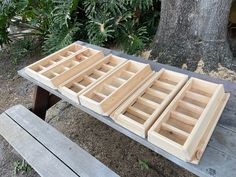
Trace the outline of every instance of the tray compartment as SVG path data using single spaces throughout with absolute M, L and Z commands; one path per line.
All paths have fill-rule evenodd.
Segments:
M 209 127 L 212 120 L 216 119 L 215 125 L 219 117 L 219 115 L 214 118 L 214 114 L 218 110 L 216 109 L 223 110 L 225 104 L 222 104 L 222 99 L 224 103 L 227 101 L 228 97 L 225 93 L 223 85 L 213 83 L 194 78 L 191 78 L 170 104 L 160 116 L 153 125 L 148 132 L 148 140 L 152 143 L 172 154 L 185 161 L 191 162 L 198 163 L 200 156 L 197 160 L 195 154 L 199 152 L 199 148 L 203 147 L 200 142 L 201 142 L 205 132 L 209 129 L 214 129 L 214 127 Z M 207 143 L 206 141 L 204 147 Z
M 74 45 L 78 45 L 76 44 L 75 44 L 65 50 L 64 49 L 62 53 L 59 54 L 67 53 L 68 54 L 66 58 L 55 63 L 48 67 L 46 67 L 42 70 L 36 73 L 36 72 L 32 75 L 31 73 L 31 76 L 44 83 L 50 87 L 56 89 L 57 89 L 60 84 L 86 69 L 104 57 L 103 53 L 92 49 L 81 47 L 80 51 L 79 48 Z M 50 62 L 51 64 L 52 60 L 50 59 L 48 60 L 43 60 L 42 63 L 46 62 Z M 33 66 L 38 66 L 42 68 L 40 63 Z M 29 69 L 33 67 L 28 67 L 28 71 Z
M 137 134 L 145 138 L 148 130 L 164 109 L 182 87 L 187 80 L 188 76 L 186 75 L 162 69 L 157 73 L 155 74 L 139 89 L 128 99 L 118 108 L 111 114 L 112 118 L 119 124 L 123 126 Z
M 126 59 L 122 58 L 112 55 L 108 55 L 101 60 L 96 63 L 83 72 L 76 75 L 59 86 L 59 90 L 60 92 L 74 101 L 79 103 L 79 95 L 80 95 L 90 87 L 105 77 L 106 77 L 113 72 L 127 61 Z M 107 85 L 104 89 L 105 94 L 110 91 L 116 89 L 116 87 L 113 87 L 109 85 Z M 101 97 L 101 93 L 99 98 L 98 94 L 96 97 L 95 95 L 96 100 Z
M 153 74 L 149 65 L 140 63 L 133 61 L 128 61 L 120 67 L 115 71 L 85 92 L 79 96 L 81 104 L 93 110 L 98 113 L 105 115 L 109 115 L 115 109 L 130 95 L 140 86 Z
M 74 43 L 70 45 L 69 46 L 62 49 L 40 60 L 28 66 L 26 70 L 27 74 L 31 75 L 33 77 L 35 74 L 42 73 L 53 67 L 62 62 L 66 60 L 70 57 L 71 57 L 77 53 L 80 52 L 86 48 L 78 44 Z

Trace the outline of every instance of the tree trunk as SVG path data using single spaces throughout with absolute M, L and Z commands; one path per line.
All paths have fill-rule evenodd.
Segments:
M 217 68 L 219 63 L 227 67 L 231 67 L 232 56 L 227 39 L 227 30 L 228 18 L 232 1 L 233 0 L 162 0 L 161 5 L 161 16 L 158 30 L 154 39 L 154 43 L 150 59 L 163 63 L 169 64 L 180 67 L 185 63 L 186 63 L 189 70 L 196 70 L 199 59 L 202 59 L 204 63 L 204 69 L 209 71 Z

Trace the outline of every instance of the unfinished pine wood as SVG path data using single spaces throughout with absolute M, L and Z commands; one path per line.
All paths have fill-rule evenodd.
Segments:
M 80 52 L 86 48 L 76 43 L 74 43 L 70 45 L 48 56 L 26 67 L 26 73 L 32 77 L 35 78 L 35 76 L 38 76 L 38 73 L 41 73 L 51 68 L 52 68 L 58 64 L 61 63 L 66 60 L 70 57 L 75 55 L 79 52 Z
M 170 153 L 185 161 L 193 163 L 198 163 L 201 157 L 201 155 L 204 151 L 205 147 L 208 142 L 212 132 L 229 97 L 229 95 L 225 93 L 223 85 L 209 82 L 194 78 L 191 78 L 186 84 L 153 125 L 148 132 L 148 141 Z
M 157 119 L 162 112 L 169 103 L 186 82 L 189 76 L 182 74 L 163 69 L 162 69 L 157 73 L 156 73 L 130 97 L 110 115 L 114 120 L 114 121 L 142 137 L 145 138 L 148 130 L 156 119 Z
M 79 98 L 78 96 L 80 95 L 86 90 L 90 87 L 95 84 L 102 79 L 110 74 L 110 73 L 114 71 L 126 62 L 128 60 L 112 55 L 108 55 L 108 56 L 101 60 L 96 63 L 83 72 L 76 75 L 59 86 L 59 91 L 64 95 L 76 102 L 79 103 Z M 111 89 L 116 89 L 111 86 L 111 85 L 107 85 L 105 86 Z
M 215 130 L 218 120 L 219 120 L 222 113 L 225 107 L 227 102 L 228 102 L 230 95 L 229 93 L 226 93 L 223 98 L 218 105 L 214 110 L 214 114 L 208 125 L 200 142 L 197 147 L 196 151 L 192 159 L 191 163 L 196 164 L 198 164 L 206 148 L 214 130 Z M 224 141 L 223 144 L 225 143 Z M 227 142 L 226 144 L 228 144 Z
M 112 120 L 108 117 L 98 114 L 89 109 L 78 104 L 69 99 L 57 91 L 52 89 L 48 87 L 42 83 L 28 76 L 25 72 L 25 68 L 17 72 L 22 76 L 22 77 L 34 83 L 56 95 L 66 101 L 82 110 L 91 115 L 95 118 L 131 138 L 138 142 L 144 146 L 161 155 L 176 164 L 199 176 L 207 176 L 212 177 L 212 174 L 217 177 L 222 177 L 220 176 L 229 177 L 236 176 L 236 172 L 234 168 L 236 161 L 235 157 L 236 153 L 234 146 L 236 141 L 235 137 L 236 137 L 235 133 L 236 127 L 235 121 L 236 103 L 236 85 L 231 82 L 218 79 L 212 78 L 206 75 L 199 74 L 167 65 L 165 65 L 148 60 L 143 60 L 142 58 L 129 55 L 122 53 L 118 53 L 114 51 L 85 43 L 78 41 L 79 45 L 81 43 L 86 46 L 105 51 L 107 53 L 112 53 L 128 59 L 133 60 L 140 62 L 149 63 L 152 67 L 153 70 L 158 71 L 162 68 L 168 69 L 177 72 L 183 73 L 188 75 L 194 77 L 207 80 L 211 82 L 220 83 L 224 84 L 225 90 L 231 93 L 230 97 L 218 123 L 207 146 L 200 163 L 197 165 L 190 164 L 183 161 L 177 158 L 171 154 L 147 141 L 147 140 L 133 133 L 127 129 L 119 125 Z
M 103 53 L 96 50 L 83 47 L 80 48 L 79 49 L 77 45 L 78 51 L 76 51 L 76 46 L 74 46 L 78 44 L 75 44 L 70 47 L 65 49 L 64 49 L 60 52 L 53 55 L 50 55 L 50 57 L 47 57 L 41 61 L 37 62 L 31 66 L 31 65 L 27 67 L 26 72 L 32 77 L 54 89 L 55 89 L 62 83 L 68 79 L 81 72 L 103 58 L 104 57 Z M 64 51 L 64 53 L 69 53 L 65 58 L 57 62 L 54 61 L 53 58 L 61 57 Z M 42 64 L 47 63 L 51 64 L 46 67 Z M 41 70 L 37 68 L 42 68 Z
M 96 112 L 105 115 L 109 115 L 115 109 L 127 98 L 149 78 L 153 73 L 149 65 L 137 62 L 131 61 L 127 61 L 124 65 L 120 66 L 117 70 L 90 88 L 79 96 L 80 101 L 83 106 L 87 107 Z

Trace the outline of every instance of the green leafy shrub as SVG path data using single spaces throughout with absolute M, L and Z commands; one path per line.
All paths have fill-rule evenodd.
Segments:
M 155 34 L 158 23 L 159 17 L 160 2 L 157 0 L 148 0 L 144 1 L 140 0 L 122 0 L 118 1 L 114 0 L 85 0 L 81 1 L 77 0 L 40 0 L 36 1 L 28 0 L 2 0 L 0 3 L 0 45 L 11 44 L 12 41 L 21 38 L 29 37 L 38 38 L 42 45 L 43 51 L 46 53 L 51 53 L 69 44 L 78 39 L 102 46 L 117 46 L 121 49 L 131 54 L 137 53 L 147 45 Z

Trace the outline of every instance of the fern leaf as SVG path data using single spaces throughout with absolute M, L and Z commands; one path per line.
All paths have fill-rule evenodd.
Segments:
M 67 28 L 65 25 L 62 29 L 59 29 L 56 25 L 52 30 L 51 28 L 51 33 L 47 35 L 44 41 L 43 48 L 43 50 L 45 54 L 49 54 L 66 46 L 70 44 L 74 41 L 73 37 L 78 30 L 79 32 L 79 29 L 81 25 L 80 23 L 75 23 L 71 28 Z

